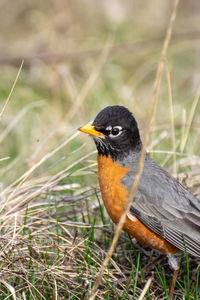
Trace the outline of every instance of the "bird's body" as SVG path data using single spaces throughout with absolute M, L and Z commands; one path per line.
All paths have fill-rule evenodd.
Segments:
M 98 155 L 98 174 L 101 193 L 104 204 L 109 215 L 114 223 L 117 224 L 119 220 L 124 209 L 126 200 L 129 196 L 128 188 L 125 188 L 122 182 L 126 177 L 130 171 L 130 167 L 123 167 L 115 162 L 113 162 L 111 158 L 105 158 L 104 156 Z M 135 238 L 142 244 L 151 248 L 154 248 L 166 254 L 173 254 L 178 252 L 179 250 L 161 236 L 154 232 L 146 226 L 130 211 L 127 215 L 126 220 L 124 226 L 124 230 Z
M 146 154 L 144 162 L 143 169 L 139 184 L 124 224 L 124 230 L 133 236 L 142 244 L 149 247 L 154 248 L 170 256 L 182 250 L 187 250 L 187 252 L 195 256 L 200 257 L 200 201 L 196 198 L 165 170 Z M 119 220 L 131 191 L 138 169 L 138 165 L 142 148 L 142 144 L 137 123 L 135 119 L 129 110 L 122 106 L 109 106 L 102 110 L 96 117 L 92 126 L 83 126 L 80 130 L 91 135 L 93 138 L 98 151 L 98 172 L 100 188 L 103 201 L 109 215 L 114 223 L 118 223 Z M 174 264 L 174 270 L 178 266 Z

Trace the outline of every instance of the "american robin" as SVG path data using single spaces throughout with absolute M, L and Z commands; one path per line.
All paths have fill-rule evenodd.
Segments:
M 174 178 L 164 169 L 146 154 L 143 169 L 139 184 L 126 219 L 123 229 L 135 238 L 142 244 L 160 251 L 168 256 L 170 264 L 174 270 L 178 270 L 178 265 L 173 255 L 184 249 L 189 253 L 200 258 L 200 201 L 196 198 L 188 191 Z M 122 106 L 108 106 L 98 113 L 92 125 L 79 128 L 79 130 L 92 136 L 96 145 L 98 152 L 98 176 L 102 198 L 107 211 L 114 223 L 118 223 L 125 206 L 126 201 L 132 188 L 135 177 L 137 173 L 139 159 L 142 148 L 142 144 L 139 131 L 136 120 L 130 111 L 126 108 Z

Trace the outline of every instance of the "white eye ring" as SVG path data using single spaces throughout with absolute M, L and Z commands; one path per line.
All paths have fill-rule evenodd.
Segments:
M 111 131 L 112 130 L 112 126 L 108 126 L 107 128 L 106 126 L 106 131 Z
M 115 126 L 111 127 L 113 126 L 108 126 L 106 129 L 106 131 L 111 132 L 107 135 L 109 136 L 112 137 L 116 137 L 119 136 L 122 132 L 122 127 L 120 126 Z

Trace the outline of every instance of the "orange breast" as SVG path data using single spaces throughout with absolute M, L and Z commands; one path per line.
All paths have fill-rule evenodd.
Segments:
M 126 167 L 122 167 L 115 162 L 114 163 L 110 157 L 102 156 L 98 155 L 98 172 L 100 188 L 104 204 L 109 215 L 114 223 L 118 223 L 121 215 L 124 209 L 126 200 L 128 199 L 128 191 L 125 186 L 121 183 L 121 179 L 126 175 L 130 168 Z M 166 254 L 172 254 L 176 253 L 180 250 L 160 236 L 152 231 L 148 228 L 136 218 L 129 213 L 128 214 L 123 229 L 128 233 L 134 237 L 142 244 L 149 247 L 154 248 Z

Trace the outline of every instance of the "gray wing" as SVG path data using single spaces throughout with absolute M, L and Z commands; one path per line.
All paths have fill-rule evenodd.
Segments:
M 179 183 L 167 172 L 147 155 L 144 164 L 143 172 L 140 181 L 137 191 L 130 209 L 130 212 L 153 231 L 161 236 L 181 250 L 187 249 L 188 253 L 189 253 L 200 258 L 200 201 L 196 198 Z M 122 181 L 130 191 L 137 171 L 134 167 L 122 180 Z

